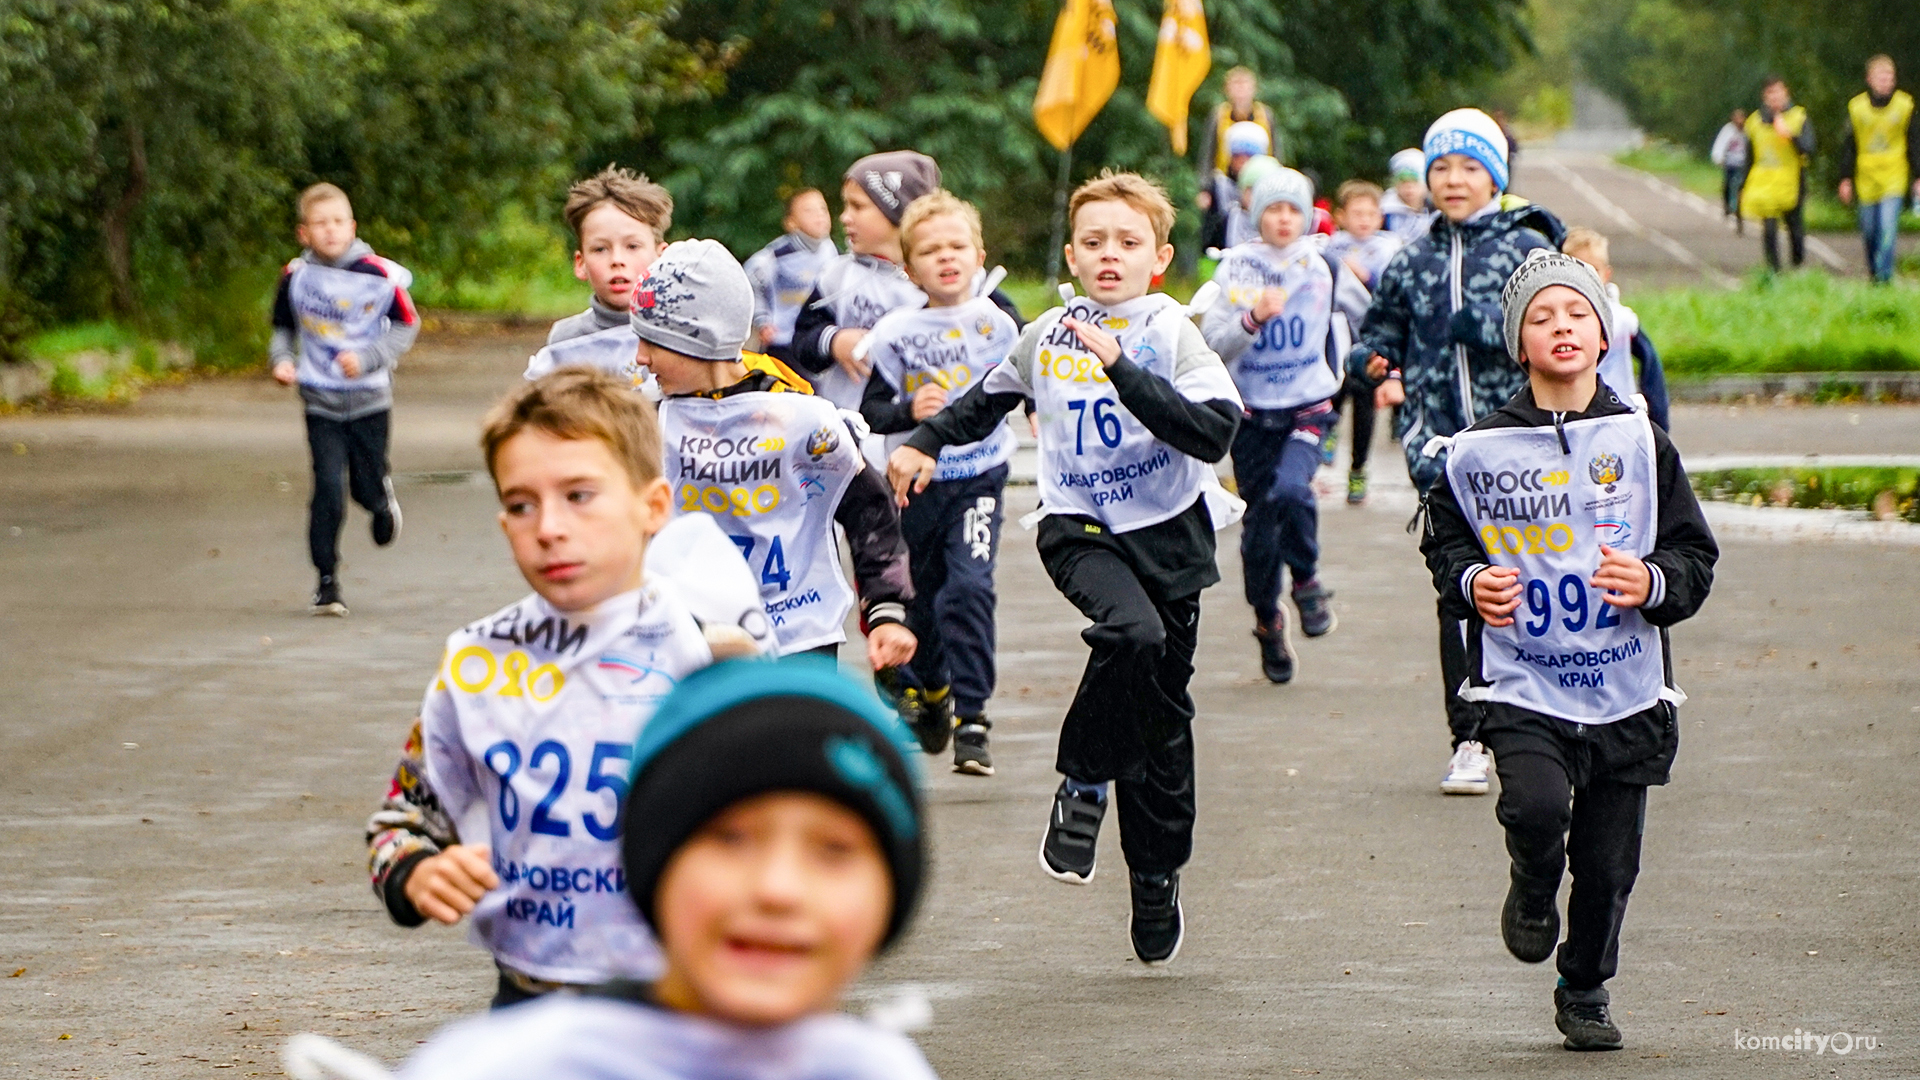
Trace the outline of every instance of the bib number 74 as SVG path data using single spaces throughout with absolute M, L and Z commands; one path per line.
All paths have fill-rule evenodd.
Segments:
M 776 534 L 771 540 L 766 556 L 759 571 L 761 584 L 775 586 L 783 592 L 788 590 L 791 578 L 784 554 L 782 538 Z M 742 557 L 751 567 L 758 540 L 754 537 L 729 534 L 729 539 L 740 549 Z

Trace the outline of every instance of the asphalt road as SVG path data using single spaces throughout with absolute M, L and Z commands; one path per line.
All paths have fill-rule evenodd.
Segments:
M 1641 883 L 1628 914 L 1614 1008 L 1630 1042 L 1624 1054 L 1577 1057 L 1561 1052 L 1551 1022 L 1552 969 L 1512 961 L 1497 937 L 1506 863 L 1491 798 L 1443 798 L 1436 785 L 1447 752 L 1433 643 L 1432 596 L 1391 483 L 1398 458 L 1381 450 L 1382 495 L 1361 511 L 1326 503 L 1322 534 L 1340 629 L 1304 646 L 1301 678 L 1281 689 L 1260 680 L 1230 532 L 1220 554 L 1227 582 L 1206 594 L 1197 678 L 1201 813 L 1195 858 L 1184 879 L 1190 935 L 1176 965 L 1148 974 L 1130 956 L 1116 834 L 1105 834 L 1107 872 L 1082 890 L 1043 878 L 1034 860 L 1052 786 L 1052 738 L 1084 657 L 1077 616 L 1044 579 L 1027 533 L 1009 529 L 1001 562 L 1001 692 L 992 705 L 998 777 L 965 779 L 929 762 L 936 868 L 916 931 L 853 995 L 856 1007 L 911 989 L 934 1005 L 922 1043 L 943 1077 L 1896 1076 L 1920 1073 L 1920 930 L 1915 789 L 1920 763 L 1920 588 L 1913 547 L 1728 541 L 1713 601 L 1673 635 L 1688 703 L 1675 783 L 1653 794 Z M 394 457 L 408 524 L 395 549 L 374 550 L 356 510 L 344 548 L 348 620 L 310 619 L 304 547 L 305 451 L 293 396 L 255 379 L 158 390 L 123 412 L 0 418 L 0 756 L 0 976 L 0 1076 L 161 1078 L 275 1075 L 285 1035 L 317 1030 L 391 1061 L 491 992 L 490 963 L 456 931 L 392 927 L 366 886 L 361 833 L 448 630 L 523 592 L 496 529 L 473 438 L 479 411 L 513 376 L 539 335 L 431 333 L 401 374 Z M 1920 409 L 1679 408 L 1676 423 L 1686 453 L 1920 453 Z M 1878 1038 L 1851 1053 L 1736 1049 L 1735 1034 L 1790 1035 L 1797 1029 Z M 1016 515 L 1034 501 L 1027 487 L 1009 495 Z

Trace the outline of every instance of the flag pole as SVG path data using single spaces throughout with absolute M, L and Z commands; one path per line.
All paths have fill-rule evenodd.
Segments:
M 1058 285 L 1064 246 L 1066 242 L 1065 229 L 1073 143 L 1069 143 L 1061 152 L 1056 185 L 1047 259 L 1047 276 L 1050 287 Z

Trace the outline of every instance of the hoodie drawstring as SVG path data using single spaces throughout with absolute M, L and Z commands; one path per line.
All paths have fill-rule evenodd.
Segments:
M 1556 434 L 1563 454 L 1570 454 L 1571 450 L 1564 429 L 1564 412 L 1554 411 L 1552 415 Z

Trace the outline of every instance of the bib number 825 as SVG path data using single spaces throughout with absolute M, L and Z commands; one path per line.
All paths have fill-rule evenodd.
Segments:
M 621 807 L 629 791 L 628 773 L 634 748 L 629 743 L 595 742 L 584 786 L 588 794 L 606 789 L 614 794 L 614 810 L 609 820 L 603 821 L 591 812 L 581 813 L 580 822 L 594 839 L 613 840 L 620 834 Z M 566 745 L 551 739 L 536 744 L 523 762 L 529 772 L 553 770 L 554 776 L 548 791 L 533 810 L 528 826 L 533 833 L 558 837 L 571 836 L 571 822 L 554 815 L 553 808 L 569 783 L 572 762 Z M 502 825 L 510 832 L 518 828 L 522 806 L 511 781 L 523 766 L 522 749 L 511 740 L 500 740 L 487 748 L 482 760 L 499 781 L 497 805 Z M 609 761 L 617 765 L 613 772 L 604 771 Z

